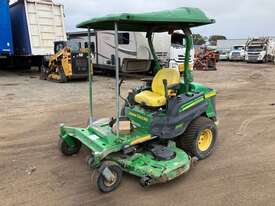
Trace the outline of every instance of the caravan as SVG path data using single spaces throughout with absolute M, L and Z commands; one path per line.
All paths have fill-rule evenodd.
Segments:
M 146 34 L 142 32 L 131 32 L 123 31 L 118 33 L 119 55 L 119 63 L 121 72 L 127 73 L 140 72 L 150 72 L 154 66 L 153 57 L 150 51 L 148 43 L 146 38 Z M 174 67 L 183 70 L 185 47 L 183 43 L 184 35 L 179 32 L 174 32 L 173 36 L 166 33 L 162 33 L 154 34 L 153 38 L 153 42 L 155 45 L 155 52 L 160 62 L 160 65 L 164 67 Z M 91 36 L 91 48 L 94 66 L 95 69 L 100 70 L 114 70 L 115 61 L 114 57 L 115 47 L 114 42 L 114 31 L 94 31 Z M 87 48 L 88 42 L 87 32 L 72 32 L 67 34 L 69 42 L 74 42 L 74 45 L 78 45 L 79 48 Z M 194 49 L 192 49 L 189 63 L 192 69 L 193 66 L 194 54 Z

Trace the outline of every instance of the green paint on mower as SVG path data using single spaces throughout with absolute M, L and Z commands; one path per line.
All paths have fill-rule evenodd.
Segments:
M 120 85 L 118 76 L 119 68 L 116 64 L 116 118 L 102 119 L 92 122 L 92 90 L 91 65 L 89 64 L 90 125 L 86 128 L 78 128 L 61 125 L 59 147 L 62 153 L 67 156 L 76 154 L 80 151 L 81 145 L 85 145 L 91 154 L 87 162 L 94 172 L 93 179 L 96 186 L 101 192 L 111 192 L 119 186 L 124 172 L 140 177 L 140 185 L 145 186 L 170 181 L 189 171 L 195 161 L 207 157 L 212 153 L 217 137 L 215 99 L 216 91 L 201 84 L 193 82 L 193 78 L 189 66 L 189 58 L 192 45 L 191 27 L 214 23 L 201 10 L 194 8 L 179 8 L 175 10 L 137 14 L 110 15 L 102 18 L 97 18 L 81 23 L 79 27 L 88 29 L 90 35 L 90 29 L 109 30 L 115 30 L 115 41 L 117 46 L 117 36 L 118 29 L 124 31 L 137 31 L 146 32 L 149 46 L 154 58 L 154 72 L 159 72 L 161 68 L 154 52 L 152 41 L 152 34 L 156 32 L 171 32 L 182 29 L 184 33 L 186 44 L 184 72 L 179 83 L 175 85 L 169 85 L 163 80 L 166 104 L 153 108 L 135 102 L 135 96 L 141 92 L 152 89 L 147 84 L 132 89 L 125 100 L 123 110 L 123 117 L 119 115 L 119 103 Z M 123 120 L 130 124 L 130 130 L 124 134 L 115 129 Z M 168 96 L 168 89 L 172 89 L 176 95 Z M 116 62 L 118 62 L 118 47 L 116 47 Z

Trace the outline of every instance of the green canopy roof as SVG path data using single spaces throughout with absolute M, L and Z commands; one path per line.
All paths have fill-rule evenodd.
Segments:
M 114 30 L 114 22 L 118 22 L 118 29 L 122 31 L 142 31 L 146 32 L 153 28 L 153 32 L 161 32 L 180 29 L 184 27 L 192 27 L 210 24 L 216 22 L 212 19 L 210 19 L 199 9 L 197 8 L 182 7 L 172 10 L 167 10 L 155 12 L 137 13 L 126 13 L 109 15 L 97 18 L 93 18 L 89 20 L 83 22 L 77 25 L 78 28 L 89 28 L 97 30 Z

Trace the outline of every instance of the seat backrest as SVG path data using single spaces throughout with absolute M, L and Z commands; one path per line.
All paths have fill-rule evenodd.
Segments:
M 180 81 L 180 74 L 178 70 L 177 69 L 169 68 L 164 68 L 160 70 L 159 70 L 155 76 L 154 76 L 152 84 L 152 91 L 155 93 L 157 93 L 162 96 L 165 96 L 165 91 L 163 81 L 163 79 L 165 79 L 167 80 L 167 84 L 168 86 L 172 84 L 178 84 Z

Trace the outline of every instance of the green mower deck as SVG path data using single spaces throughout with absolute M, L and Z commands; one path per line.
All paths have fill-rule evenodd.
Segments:
M 147 141 L 155 139 L 143 129 L 134 129 L 131 135 L 120 135 L 118 139 L 109 125 L 109 119 L 103 119 L 94 123 L 92 127 L 84 128 L 76 128 L 61 126 L 60 131 L 60 138 L 65 141 L 66 144 L 71 151 L 79 151 L 78 144 L 76 144 L 75 140 L 79 141 L 87 147 L 92 152 L 90 161 L 89 163 L 92 168 L 99 168 L 103 161 L 111 161 L 118 164 L 122 170 L 141 178 L 140 182 L 142 186 L 147 186 L 158 183 L 163 183 L 175 178 L 186 172 L 190 169 L 192 161 L 190 156 L 185 153 L 182 149 L 177 148 L 175 143 L 170 140 L 167 147 L 170 151 L 175 153 L 175 157 L 170 160 L 156 160 L 151 152 L 143 149 L 134 153 L 126 154 L 120 151 L 129 148 Z

